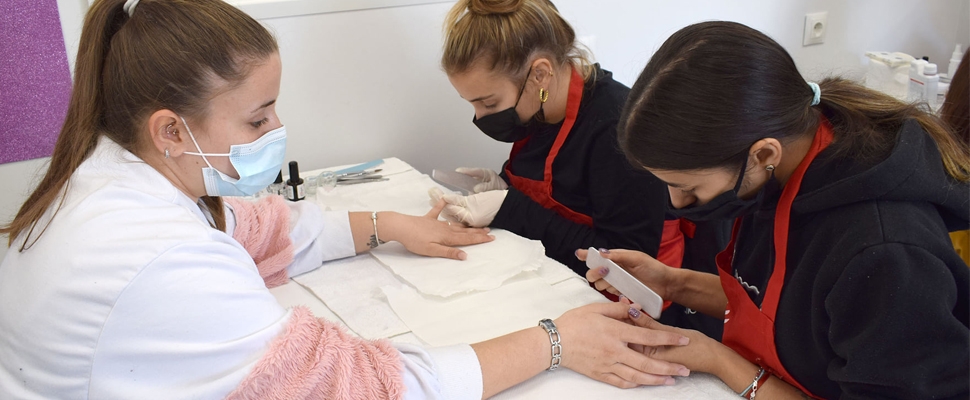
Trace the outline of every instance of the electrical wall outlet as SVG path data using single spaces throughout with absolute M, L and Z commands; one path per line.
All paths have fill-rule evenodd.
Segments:
M 824 43 L 827 29 L 827 12 L 814 13 L 806 14 L 805 19 L 803 41 L 803 46 L 807 46 L 811 45 Z

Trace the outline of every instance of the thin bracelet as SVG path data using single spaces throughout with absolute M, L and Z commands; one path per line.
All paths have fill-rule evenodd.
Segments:
M 538 325 L 544 328 L 548 333 L 551 345 L 551 356 L 552 356 L 550 364 L 549 371 L 553 371 L 559 368 L 561 362 L 562 348 L 560 342 L 560 335 L 554 322 L 549 319 L 542 319 Z
M 377 211 L 371 213 L 371 217 L 373 224 L 374 234 L 370 237 L 370 241 L 368 242 L 368 246 L 372 249 L 377 247 L 382 244 L 387 243 L 379 239 L 378 231 L 377 226 Z
M 754 399 L 759 385 L 764 383 L 763 382 L 767 379 L 766 374 L 766 368 L 761 367 L 758 372 L 756 376 L 750 385 L 739 394 L 740 397 L 748 399 Z

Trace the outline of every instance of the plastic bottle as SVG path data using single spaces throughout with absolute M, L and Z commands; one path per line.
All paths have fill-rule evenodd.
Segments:
M 296 201 L 304 200 L 305 198 L 304 180 L 300 177 L 298 165 L 297 161 L 291 161 L 289 164 L 289 177 L 286 183 L 285 191 L 287 200 Z
M 910 62 L 909 77 L 909 87 L 907 101 L 910 102 L 919 102 L 926 101 L 926 85 L 924 75 L 924 69 L 928 62 L 922 59 L 915 59 Z
M 947 72 L 947 78 L 952 79 L 956 72 L 963 57 L 963 53 L 961 49 L 961 45 L 957 44 L 954 51 L 951 56 L 951 58 L 949 61 Z
M 937 106 L 937 97 L 939 89 L 939 76 L 937 72 L 937 65 L 933 63 L 928 63 L 924 68 L 923 78 L 925 87 L 925 95 L 924 99 L 928 103 L 932 110 L 936 110 Z

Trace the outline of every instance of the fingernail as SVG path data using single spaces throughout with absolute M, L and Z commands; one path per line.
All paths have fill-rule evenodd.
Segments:
M 674 378 L 670 377 L 666 377 L 668 378 L 665 378 L 664 385 L 669 386 L 671 386 L 675 384 L 675 382 Z
M 578 260 L 579 256 L 579 249 L 578 249 L 574 251 L 574 255 Z
M 632 307 L 628 310 L 628 314 L 634 319 L 638 319 L 640 317 L 641 313 L 640 311 L 635 308 L 632 308 Z
M 484 228 L 483 228 L 486 233 L 489 232 L 490 232 L 490 228 L 486 227 Z
M 681 376 L 685 376 L 683 377 L 689 376 L 690 372 L 690 370 L 685 367 L 681 367 L 678 371 L 678 375 Z
M 689 343 L 689 338 L 685 337 L 681 337 L 679 341 L 679 344 L 682 345 L 688 345 Z
M 599 252 L 605 254 L 610 254 L 610 251 L 608 249 L 604 248 L 598 248 Z
M 467 258 L 467 254 L 464 252 L 460 252 L 458 256 L 459 260 L 466 260 Z
M 609 268 L 605 267 L 599 267 L 598 269 L 598 273 L 602 276 L 606 276 L 609 272 Z

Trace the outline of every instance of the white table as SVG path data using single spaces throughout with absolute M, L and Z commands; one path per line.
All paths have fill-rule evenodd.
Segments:
M 270 290 L 283 306 L 307 305 L 317 316 L 341 323 L 351 332 L 367 339 L 387 338 L 396 342 L 427 345 L 395 312 L 381 288 L 411 286 L 370 254 L 328 262 L 316 270 L 291 279 L 289 283 Z M 540 398 L 573 399 L 607 398 L 616 399 L 736 399 L 737 395 L 719 380 L 711 375 L 697 373 L 685 378 L 677 378 L 676 385 L 665 387 L 644 387 L 622 390 L 567 370 L 546 372 L 495 397 L 499 399 L 525 399 Z M 307 195 L 306 201 L 314 201 L 324 209 L 356 211 L 396 211 L 413 215 L 424 215 L 429 209 L 427 189 L 435 185 L 430 179 L 399 159 L 389 158 L 378 168 L 389 181 L 340 186 L 330 191 Z M 601 295 L 589 287 L 585 281 L 562 264 L 544 257 L 538 270 L 523 273 L 506 281 L 496 292 L 529 284 L 549 285 L 562 301 L 552 307 L 560 312 L 582 305 L 605 300 Z M 469 315 L 488 313 L 499 315 L 549 311 L 549 306 L 525 302 L 513 306 L 476 303 Z M 495 327 L 500 334 L 534 326 L 535 321 L 524 325 L 496 320 Z M 483 339 L 472 332 L 454 332 L 455 342 L 473 342 Z M 324 170 L 301 173 L 305 178 Z M 553 319 L 559 315 L 542 315 Z M 528 298 L 529 293 L 522 293 L 523 298 Z M 452 301 L 451 297 L 441 301 Z

